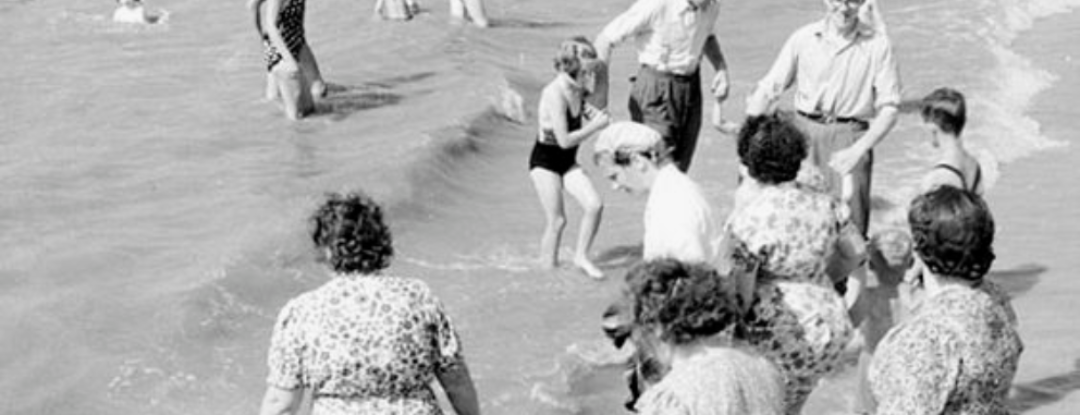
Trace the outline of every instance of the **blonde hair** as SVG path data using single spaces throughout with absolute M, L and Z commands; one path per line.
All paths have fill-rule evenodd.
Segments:
M 594 67 L 593 62 L 597 59 L 598 55 L 594 46 L 583 36 L 575 36 L 562 42 L 554 59 L 554 66 L 557 71 L 564 72 L 573 75 L 584 69 L 589 69 Z

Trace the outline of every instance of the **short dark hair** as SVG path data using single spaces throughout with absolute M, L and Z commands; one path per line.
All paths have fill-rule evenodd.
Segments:
M 805 137 L 793 124 L 777 115 L 773 114 L 748 117 L 738 134 L 737 150 L 740 160 L 748 169 L 750 176 L 762 183 L 777 184 L 793 180 L 797 177 L 803 160 L 807 157 L 808 151 Z
M 372 273 L 388 267 L 393 253 L 391 232 L 384 221 L 381 208 L 374 200 L 363 193 L 358 191 L 344 194 L 332 193 L 327 194 L 326 201 L 310 216 L 311 237 L 315 247 L 328 252 L 327 260 L 334 271 L 342 273 Z
M 635 324 L 644 327 L 656 327 L 660 329 L 660 340 L 677 344 L 685 344 L 697 339 L 714 335 L 736 323 L 737 312 L 732 297 L 733 292 L 725 286 L 725 280 L 712 268 L 704 264 L 686 263 L 672 259 L 659 259 L 637 265 L 627 273 L 626 280 L 633 298 Z
M 972 281 L 979 281 L 988 271 L 995 257 L 992 247 L 995 229 L 993 217 L 984 200 L 976 193 L 950 186 L 941 186 L 914 199 L 909 210 L 908 219 L 916 252 L 931 271 L 938 275 Z
M 960 135 L 966 122 L 966 105 L 964 96 L 958 91 L 951 88 L 944 87 L 934 90 L 922 100 L 921 116 L 925 122 L 932 123 L 945 132 L 954 135 Z

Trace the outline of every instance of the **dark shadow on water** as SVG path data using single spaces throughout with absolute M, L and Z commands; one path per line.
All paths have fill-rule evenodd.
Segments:
M 569 24 L 565 22 L 555 22 L 535 21 L 511 18 L 509 19 L 496 19 L 490 21 L 490 27 L 498 28 L 500 27 L 533 29 L 556 28 L 569 26 Z
M 643 244 L 637 244 L 631 245 L 615 246 L 601 252 L 595 257 L 595 262 L 599 267 L 607 269 L 628 267 L 641 260 L 643 249 Z
M 314 116 L 326 115 L 335 120 L 342 120 L 357 112 L 380 107 L 398 104 L 402 99 L 402 95 L 387 91 L 388 87 L 375 83 L 355 86 L 334 84 L 328 84 L 326 97 L 317 100 Z
M 1074 391 L 1080 390 L 1080 359 L 1074 360 L 1073 371 L 1023 384 L 1014 384 L 1007 404 L 1011 412 L 1022 413 L 1057 402 Z
M 1032 289 L 1040 280 L 1040 276 L 1047 271 L 1047 267 L 1037 264 L 1021 264 L 1010 269 L 1000 270 L 994 269 L 989 272 L 986 277 L 992 281 L 1008 294 L 1010 298 L 1016 298 Z

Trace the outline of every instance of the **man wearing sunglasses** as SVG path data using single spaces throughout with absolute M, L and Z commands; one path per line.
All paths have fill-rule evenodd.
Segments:
M 872 149 L 882 140 L 895 124 L 901 95 L 899 71 L 874 0 L 823 0 L 827 13 L 823 19 L 800 28 L 788 39 L 771 69 L 748 98 L 746 115 L 753 116 L 771 112 L 773 105 L 787 88 L 794 86 L 795 125 L 808 137 L 810 153 L 808 159 L 825 173 L 828 189 L 839 197 L 847 199 L 854 223 L 866 237 L 870 204 L 870 183 L 873 159 Z M 850 195 L 841 195 L 843 187 L 850 187 Z M 850 174 L 850 186 L 841 184 Z

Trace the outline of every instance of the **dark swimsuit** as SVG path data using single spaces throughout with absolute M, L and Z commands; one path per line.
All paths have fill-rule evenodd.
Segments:
M 286 2 L 280 12 L 277 26 L 289 50 L 294 59 L 298 60 L 301 51 L 305 43 L 304 30 L 303 26 L 305 9 L 305 0 L 285 0 Z M 265 58 L 267 65 L 267 70 L 271 71 L 283 58 L 280 53 L 271 43 L 268 35 L 263 33 L 263 42 L 265 50 Z
M 981 168 L 977 166 L 974 179 L 969 187 L 965 176 L 962 171 L 948 164 L 939 164 L 933 167 L 944 169 L 953 173 L 959 177 L 965 189 L 973 192 L 977 191 L 981 178 Z
M 565 174 L 577 165 L 576 160 L 578 146 L 563 148 L 558 143 L 553 130 L 549 129 L 543 129 L 542 134 L 535 143 L 529 161 L 529 169 L 542 168 L 553 172 L 561 176 Z M 567 127 L 568 133 L 578 130 L 582 127 L 583 110 L 576 116 L 571 115 L 568 107 L 566 116 L 568 123 Z

